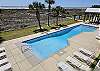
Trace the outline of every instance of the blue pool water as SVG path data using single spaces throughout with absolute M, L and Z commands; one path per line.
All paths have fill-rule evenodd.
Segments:
M 28 45 L 32 47 L 33 54 L 35 54 L 38 58 L 42 60 L 48 58 L 49 57 L 58 51 L 66 46 L 68 46 L 68 39 L 74 36 L 83 32 L 93 32 L 97 29 L 95 27 L 83 25 L 78 25 L 73 27 L 67 28 L 65 29 L 57 32 L 51 33 L 47 35 L 42 36 L 28 40 L 23 42 L 23 43 L 27 43 Z

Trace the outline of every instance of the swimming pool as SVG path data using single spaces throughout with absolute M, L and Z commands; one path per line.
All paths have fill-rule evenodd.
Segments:
M 55 53 L 59 51 L 60 49 L 64 48 L 69 45 L 68 40 L 70 38 L 74 36 L 83 32 L 93 32 L 97 29 L 95 27 L 83 25 L 81 24 L 82 25 L 78 25 L 68 28 L 55 32 L 45 35 L 35 38 L 25 41 L 22 43 L 27 43 L 27 45 L 31 46 L 33 54 L 35 54 L 36 57 L 42 60 L 43 60 L 51 56 Z

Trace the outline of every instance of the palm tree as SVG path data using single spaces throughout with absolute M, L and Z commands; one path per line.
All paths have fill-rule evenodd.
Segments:
M 60 7 L 60 6 L 56 6 L 57 7 L 52 9 L 54 16 L 56 17 L 56 24 L 58 25 L 58 18 L 59 18 L 59 16 L 61 17 L 65 13 L 65 9 L 63 7 Z M 61 15 L 61 16 L 60 15 Z
M 34 3 L 29 5 L 29 9 L 34 10 L 35 10 L 37 21 L 38 19 L 38 25 L 39 23 L 40 30 L 42 30 L 40 22 L 40 10 L 42 10 L 46 7 L 45 6 L 44 4 L 41 4 L 41 2 L 32 2 Z
M 0 8 L 0 12 L 1 14 L 1 10 Z
M 55 3 L 55 1 L 53 0 L 45 0 L 45 1 L 48 5 L 48 26 L 50 26 L 49 21 L 49 14 L 51 9 L 51 5 Z
M 74 20 L 76 20 L 76 15 L 77 17 L 76 13 L 74 16 L 73 14 Z

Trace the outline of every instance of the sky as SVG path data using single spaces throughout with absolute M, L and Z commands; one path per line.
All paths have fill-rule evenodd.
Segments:
M 100 5 L 100 0 L 55 0 L 55 4 L 52 6 L 59 6 L 59 5 L 63 7 L 90 7 L 95 4 L 96 5 Z M 0 0 L 0 6 L 27 6 L 34 1 L 42 2 L 43 3 L 47 6 L 47 3 L 46 5 L 45 0 Z

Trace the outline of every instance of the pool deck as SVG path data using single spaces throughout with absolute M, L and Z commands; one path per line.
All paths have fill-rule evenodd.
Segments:
M 43 61 L 38 60 L 35 56 L 31 54 L 27 56 L 24 55 L 26 54 L 23 54 L 20 48 L 17 47 L 21 45 L 19 45 L 17 44 L 23 41 L 27 40 L 40 35 L 44 35 L 42 32 L 42 34 L 40 33 L 36 34 L 23 37 L 7 41 L 3 42 L 0 46 L 1 47 L 5 47 L 6 49 L 6 53 L 8 57 L 10 63 L 11 63 L 13 70 L 14 71 L 59 71 L 56 65 L 57 63 L 57 62 L 61 61 L 65 61 L 65 58 L 68 56 L 72 56 L 74 51 L 77 51 L 78 50 L 78 46 L 79 47 L 85 48 L 91 51 L 95 51 L 96 52 L 100 50 L 100 40 L 97 40 L 96 37 L 96 32 L 85 32 L 80 34 L 76 36 L 75 36 L 70 39 L 69 40 L 70 45 L 65 48 L 61 50 L 57 53 L 47 59 Z M 53 29 L 51 32 L 54 31 Z

